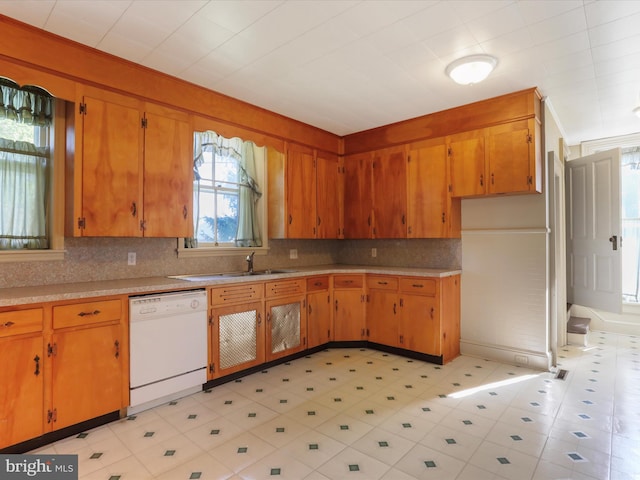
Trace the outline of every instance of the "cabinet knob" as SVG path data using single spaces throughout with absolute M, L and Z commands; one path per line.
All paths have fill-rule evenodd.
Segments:
M 183 208 L 183 217 L 186 221 L 188 214 L 188 210 L 186 205 L 184 205 Z
M 136 202 L 132 202 L 131 207 L 131 213 L 133 217 L 136 217 L 137 213 L 137 206 Z
M 11 321 L 9 321 L 3 324 L 0 324 L 0 327 L 4 328 L 8 328 L 14 325 L 15 323 Z
M 40 373 L 40 357 L 37 355 L 34 357 L 35 367 L 34 375 L 38 376 Z

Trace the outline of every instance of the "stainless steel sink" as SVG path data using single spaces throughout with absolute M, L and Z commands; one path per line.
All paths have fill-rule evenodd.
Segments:
M 210 274 L 194 274 L 170 276 L 168 278 L 176 279 L 195 282 L 217 280 L 225 278 L 234 277 L 256 276 L 289 273 L 295 273 L 297 270 L 287 269 L 267 269 L 265 270 L 257 270 L 250 272 L 243 271 L 239 272 L 216 273 Z

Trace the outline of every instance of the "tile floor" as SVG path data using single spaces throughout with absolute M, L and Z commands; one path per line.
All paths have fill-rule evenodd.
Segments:
M 501 479 L 594 479 L 629 480 L 640 477 L 640 337 L 591 332 L 590 348 L 564 347 L 558 368 L 569 370 L 565 380 L 556 379 L 554 374 L 463 356 L 442 367 L 368 349 L 333 349 L 314 354 L 135 415 L 44 447 L 35 453 L 79 454 L 80 478 L 105 480 L 188 479 L 407 480 L 411 479 L 466 480 Z

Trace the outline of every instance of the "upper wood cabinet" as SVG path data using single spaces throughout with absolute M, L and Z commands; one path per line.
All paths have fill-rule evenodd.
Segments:
M 373 198 L 371 186 L 372 182 L 372 153 L 367 153 L 350 155 L 344 158 L 344 237 L 349 239 L 368 238 L 372 237 L 372 206 Z
M 68 112 L 67 165 L 68 177 L 72 178 L 73 189 L 68 189 L 67 204 L 67 231 L 75 236 L 164 237 L 182 237 L 191 235 L 193 230 L 192 213 L 193 182 L 192 163 L 192 134 L 188 114 L 141 102 L 136 99 L 100 90 L 87 88 L 85 94 L 80 96 L 74 112 Z
M 461 203 L 459 198 L 451 198 L 448 192 L 448 161 L 446 145 L 444 137 L 417 143 L 411 145 L 407 165 L 407 238 L 455 238 L 460 237 L 461 220 L 460 207 Z
M 406 182 L 407 154 L 404 146 L 374 151 L 372 162 L 373 202 L 373 238 L 405 238 L 407 230 L 406 226 L 407 206 L 407 187 Z
M 447 137 L 451 179 L 451 196 L 456 197 L 470 197 L 486 195 L 529 193 L 542 192 L 542 170 L 540 152 L 536 144 L 539 140 L 539 126 L 535 118 L 530 118 L 454 135 Z
M 316 152 L 312 149 L 301 145 L 288 144 L 285 155 L 269 155 L 267 168 L 269 196 L 269 238 L 338 238 L 341 233 L 341 186 L 338 156 Z

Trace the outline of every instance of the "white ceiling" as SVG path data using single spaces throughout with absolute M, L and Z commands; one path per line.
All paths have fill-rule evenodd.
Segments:
M 542 0 L 449 0 L 441 1 L 419 0 L 244 0 L 0 0 L 0 13 L 76 41 L 341 135 L 343 135 L 535 86 L 549 99 L 570 144 L 640 131 L 640 119 L 632 114 L 640 91 L 640 1 Z M 496 71 L 482 84 L 460 87 L 444 75 L 445 65 L 458 57 L 476 53 L 491 53 L 500 59 Z

